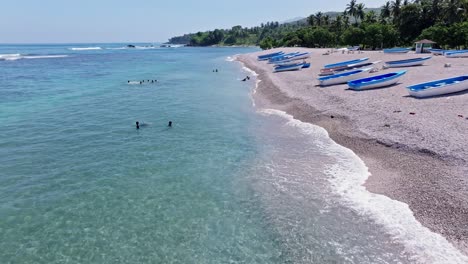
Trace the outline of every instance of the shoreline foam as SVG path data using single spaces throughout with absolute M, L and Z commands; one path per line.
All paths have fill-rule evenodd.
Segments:
M 419 170 L 416 176 L 423 174 L 419 165 L 421 162 L 425 163 L 425 167 L 433 170 L 430 178 L 448 174 L 457 175 L 452 178 L 444 176 L 445 186 L 456 183 L 461 184 L 460 180 L 466 168 L 454 169 L 454 165 L 465 164 L 463 153 L 454 156 L 448 156 L 432 150 L 423 151 L 425 146 L 418 149 L 413 146 L 400 146 L 386 143 L 386 139 L 364 133 L 360 127 L 353 123 L 354 115 L 336 115 L 331 121 L 329 113 L 334 113 L 332 108 L 317 110 L 314 105 L 295 93 L 289 87 L 273 82 L 284 76 L 274 76 L 268 70 L 268 66 L 260 64 L 255 60 L 257 53 L 238 57 L 241 63 L 245 66 L 260 74 L 259 78 L 262 82 L 253 95 L 261 108 L 275 108 L 290 114 L 292 118 L 305 122 L 315 124 L 326 129 L 334 141 L 357 154 L 368 166 L 373 175 L 360 183 L 356 183 L 357 188 L 362 187 L 374 193 L 386 195 L 385 199 L 403 202 L 408 209 L 405 219 L 409 219 L 413 212 L 415 216 L 412 229 L 416 223 L 422 223 L 419 229 L 431 234 L 434 238 L 428 247 L 441 247 L 441 243 L 448 244 L 446 238 L 465 253 L 467 237 L 465 233 L 458 233 L 463 226 L 466 212 L 462 206 L 457 213 L 457 208 L 450 208 L 459 216 L 447 215 L 434 215 L 430 213 L 436 211 L 447 202 L 453 206 L 454 202 L 446 199 L 452 197 L 454 192 L 446 194 L 447 190 L 440 190 L 440 196 L 426 204 L 418 204 L 418 199 L 414 200 L 411 194 L 415 189 L 417 193 L 426 191 L 431 182 L 418 187 L 418 183 L 407 183 L 410 187 L 403 190 L 397 190 L 404 182 L 395 184 L 395 181 L 409 180 L 407 175 Z M 421 258 L 433 262 L 448 254 L 435 253 L 430 256 L 426 255 Z M 467 256 L 459 255 L 458 251 L 454 249 L 451 261 L 460 260 Z M 460 201 L 464 200 L 466 193 L 455 199 L 455 205 L 460 206 Z M 309 89 L 331 89 L 329 88 L 316 88 L 309 84 L 303 83 Z M 286 78 L 286 82 L 295 78 L 291 72 Z M 416 241 L 410 241 L 409 246 L 418 248 Z M 403 159 L 405 164 L 399 168 L 398 163 Z M 454 220 L 460 225 L 454 226 L 449 226 Z M 399 229 L 392 235 L 396 236 L 403 229 Z M 433 189 L 430 193 L 438 193 Z M 343 101 L 336 100 L 335 104 Z M 442 204 L 437 205 L 442 199 Z M 316 63 L 314 70 L 318 67 Z M 427 212 L 428 206 L 431 210 Z M 445 262 L 450 260 L 444 258 Z M 438 234 L 442 234 L 444 238 Z

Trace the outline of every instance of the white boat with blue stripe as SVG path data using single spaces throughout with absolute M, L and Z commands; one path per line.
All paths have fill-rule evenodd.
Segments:
M 395 53 L 407 53 L 412 49 L 408 48 L 391 48 L 389 49 L 384 49 L 383 52 L 386 53 L 394 54 Z
M 268 59 L 270 61 L 267 63 L 273 63 L 279 61 L 286 60 L 300 53 L 301 52 L 291 52 L 293 53 L 289 53 L 276 56 L 272 57 Z
M 305 63 L 299 63 L 290 65 L 283 66 L 281 65 L 274 68 L 274 72 L 294 71 L 302 69 L 305 65 Z
M 284 52 L 282 51 L 278 51 L 280 52 L 276 52 L 268 54 L 258 56 L 258 60 L 267 60 L 272 57 L 278 56 L 284 54 Z
M 349 88 L 353 90 L 364 90 L 368 89 L 386 87 L 394 84 L 398 82 L 401 76 L 402 76 L 406 73 L 406 69 L 405 71 L 394 72 L 375 76 L 370 77 L 366 78 L 349 81 L 348 84 Z
M 460 92 L 463 91 L 468 90 L 468 75 L 459 76 L 445 79 L 432 81 L 424 83 L 415 84 L 407 87 L 409 94 L 414 97 L 420 98 L 436 96 Z
M 350 65 L 361 63 L 368 60 L 370 58 L 360 58 L 362 59 L 357 59 L 353 60 L 345 61 L 332 64 L 328 64 L 323 67 L 326 69 L 337 68 L 342 67 L 346 67 Z
M 404 60 L 390 61 L 385 62 L 386 66 L 386 67 L 390 68 L 399 67 L 403 67 L 416 66 L 424 64 L 424 62 L 432 58 L 432 56 L 426 56 L 428 57 L 416 58 L 408 59 Z
M 446 58 L 457 58 L 468 57 L 468 50 L 459 50 L 457 51 L 447 51 L 444 53 Z
M 327 86 L 346 83 L 349 81 L 361 78 L 365 76 L 372 68 L 372 67 L 369 68 L 361 69 L 350 71 L 345 72 L 318 78 L 319 81 L 321 86 Z

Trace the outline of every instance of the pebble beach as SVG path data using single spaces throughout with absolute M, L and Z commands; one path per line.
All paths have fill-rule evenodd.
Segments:
M 259 82 L 254 94 L 255 104 L 261 108 L 271 108 L 284 111 L 301 121 L 324 127 L 335 142 L 352 150 L 364 161 L 371 174 L 365 185 L 368 191 L 384 195 L 407 204 L 422 225 L 443 236 L 467 255 L 468 252 L 468 91 L 437 97 L 418 99 L 409 96 L 406 87 L 418 83 L 468 74 L 468 58 L 446 58 L 442 56 L 434 56 L 422 66 L 388 69 L 383 68 L 383 62 L 388 61 L 429 56 L 425 54 L 385 54 L 381 51 L 367 51 L 348 53 L 332 52 L 328 49 L 282 48 L 237 56 L 239 61 L 248 68 L 256 72 Z M 404 70 L 408 71 L 397 84 L 389 87 L 360 91 L 347 90 L 347 84 L 320 87 L 318 79 L 321 68 L 327 64 L 356 59 L 368 57 L 370 62 L 383 61 L 375 65 L 376 71 L 368 76 Z M 299 71 L 273 73 L 273 65 L 257 61 L 257 56 L 281 50 L 285 52 L 302 51 L 311 52 L 311 68 Z

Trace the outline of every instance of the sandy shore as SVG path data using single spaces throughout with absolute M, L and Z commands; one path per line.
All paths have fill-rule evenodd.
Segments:
M 260 83 L 255 96 L 256 104 L 261 107 L 273 108 L 285 111 L 301 121 L 308 122 L 324 127 L 336 142 L 352 150 L 365 161 L 372 175 L 365 184 L 369 191 L 381 194 L 408 204 L 416 217 L 424 226 L 444 236 L 468 255 L 468 92 L 427 99 L 417 99 L 409 97 L 405 87 L 412 84 L 453 76 L 468 74 L 468 58 L 450 59 L 437 55 L 422 66 L 406 68 L 408 72 L 397 85 L 388 88 L 357 92 L 346 89 L 348 85 L 338 85 L 325 88 L 318 87 L 317 77 L 320 69 L 326 64 L 365 57 L 369 57 L 371 61 L 380 60 L 384 61 L 426 56 L 428 54 L 385 54 L 381 52 L 366 51 L 362 54 L 348 54 L 334 53 L 330 55 L 321 55 L 328 50 L 323 49 L 281 48 L 285 51 L 309 51 L 313 53 L 310 60 L 312 64 L 311 68 L 296 72 L 272 73 L 272 66 L 256 60 L 258 55 L 276 51 L 261 52 L 238 56 L 240 61 L 259 74 Z M 377 74 L 395 71 L 395 69 L 382 70 L 382 63 L 377 65 L 380 70 Z M 445 68 L 444 63 L 451 63 L 451 67 Z

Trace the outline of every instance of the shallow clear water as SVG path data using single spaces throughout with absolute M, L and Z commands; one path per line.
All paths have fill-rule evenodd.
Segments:
M 94 50 L 69 50 L 80 45 L 37 45 L 33 46 L 0 46 L 0 54 L 69 55 L 62 58 L 48 58 L 0 60 L 0 263 L 312 263 L 400 263 L 414 260 L 404 247 L 386 234 L 385 229 L 363 213 L 347 207 L 333 189 L 328 169 L 340 162 L 339 153 L 328 151 L 325 135 L 304 133 L 281 116 L 261 113 L 252 106 L 250 93 L 254 82 L 239 82 L 246 74 L 237 63 L 225 61 L 228 56 L 255 50 L 247 48 L 205 48 Z M 126 81 L 156 79 L 157 83 L 129 85 Z M 139 131 L 133 126 L 136 120 L 146 124 Z M 174 124 L 171 129 L 166 126 L 170 119 Z M 106 47 L 119 47 L 123 45 L 113 44 Z

